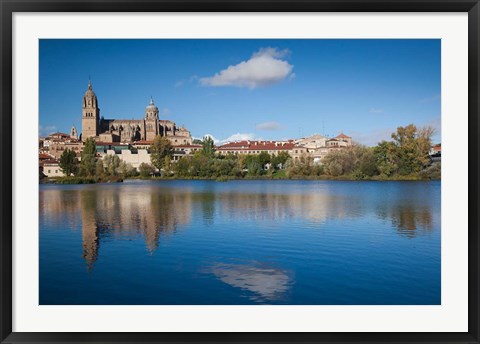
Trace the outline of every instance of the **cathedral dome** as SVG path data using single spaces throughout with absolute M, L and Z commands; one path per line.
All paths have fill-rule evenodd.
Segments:
M 153 98 L 152 97 L 149 104 L 146 108 L 148 112 L 148 110 L 153 111 L 151 110 L 155 111 L 158 111 L 158 107 L 154 104 Z
M 93 90 L 90 80 L 89 81 L 87 91 L 85 92 L 85 96 L 91 96 L 95 97 L 96 96 Z

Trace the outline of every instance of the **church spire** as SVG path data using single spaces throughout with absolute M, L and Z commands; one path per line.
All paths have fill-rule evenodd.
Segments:
M 91 80 L 89 76 L 88 86 L 88 90 L 92 90 Z

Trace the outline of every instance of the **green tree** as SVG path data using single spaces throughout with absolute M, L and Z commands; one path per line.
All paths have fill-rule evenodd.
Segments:
M 170 140 L 163 136 L 157 135 L 154 139 L 153 143 L 150 147 L 150 157 L 152 165 L 160 171 L 163 165 L 165 157 L 169 156 L 171 159 L 173 156 L 174 150 L 170 141 Z
M 356 179 L 362 179 L 366 177 L 370 177 L 377 173 L 376 168 L 376 162 L 374 152 L 372 149 L 361 145 L 353 145 L 353 146 L 332 150 L 322 160 L 326 174 L 334 176 L 346 175 L 350 175 Z
M 154 168 L 152 165 L 145 163 L 141 163 L 139 167 L 139 170 L 140 176 L 144 177 L 148 177 L 152 175 L 154 172 Z
M 182 158 L 174 164 L 172 169 L 173 169 L 174 174 L 179 177 L 186 177 L 190 176 L 190 171 L 191 161 L 192 157 L 187 157 Z
M 135 170 L 131 164 L 129 163 L 124 162 L 126 161 L 121 160 L 117 169 L 118 173 L 123 177 L 129 177 L 135 175 Z
M 288 152 L 286 151 L 281 151 L 276 155 L 272 155 L 271 162 L 275 170 L 276 169 L 281 169 L 285 168 L 285 164 L 287 161 L 287 160 L 291 158 Z
M 81 155 L 80 170 L 80 174 L 83 176 L 91 177 L 95 175 L 96 167 L 96 147 L 95 142 L 93 138 L 87 138 L 84 145 Z
M 258 161 L 260 164 L 262 169 L 265 169 L 266 165 L 270 163 L 271 161 L 271 157 L 269 153 L 264 151 L 262 151 L 258 156 Z
M 203 140 L 202 147 L 202 154 L 205 156 L 209 157 L 213 157 L 215 152 L 215 148 L 214 141 L 210 136 L 205 136 Z
M 70 176 L 77 173 L 77 165 L 78 161 L 76 157 L 76 155 L 74 151 L 67 148 L 62 154 L 59 161 L 59 165 L 61 169 L 66 176 Z
M 96 166 L 95 175 L 100 178 L 104 177 L 105 171 L 103 161 L 103 159 L 99 159 L 96 163 Z
M 373 148 L 375 162 L 377 170 L 380 176 L 385 177 L 391 176 L 396 172 L 398 168 L 396 158 L 396 148 L 393 142 L 381 141 L 378 145 Z
M 254 176 L 261 175 L 262 171 L 262 166 L 258 158 L 258 155 L 246 155 L 245 158 L 245 163 L 244 161 L 247 170 L 248 170 L 247 174 L 250 176 Z
M 170 156 L 166 156 L 164 159 L 163 166 L 162 164 L 163 173 L 164 175 L 169 176 L 170 176 L 172 167 L 171 166 L 171 158 Z
M 105 168 L 106 173 L 110 176 L 114 176 L 118 175 L 118 169 L 120 165 L 120 159 L 117 155 L 113 155 L 107 154 L 103 159 L 103 164 Z
M 424 127 L 418 130 L 414 124 L 410 124 L 405 127 L 398 127 L 396 132 L 392 134 L 393 143 L 395 146 L 395 156 L 399 174 L 406 175 L 419 172 L 428 165 L 429 161 L 429 155 L 428 155 L 431 144 L 431 138 L 435 131 L 432 127 Z
M 203 143 L 204 142 L 200 139 L 193 139 L 192 144 L 198 144 L 202 145 Z

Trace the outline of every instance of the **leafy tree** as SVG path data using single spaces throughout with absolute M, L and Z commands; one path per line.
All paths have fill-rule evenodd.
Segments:
M 171 158 L 170 156 L 166 156 L 164 159 L 163 166 L 162 164 L 163 173 L 168 176 L 171 174 Z
M 285 163 L 286 175 L 289 177 L 300 177 L 317 176 L 321 174 L 323 170 L 322 167 L 313 163 L 313 158 L 307 154 L 303 154 L 297 159 L 290 159 Z
M 141 163 L 139 167 L 139 170 L 140 176 L 144 177 L 148 177 L 154 173 L 154 168 L 152 165 L 145 163 Z
M 189 171 L 192 157 L 183 157 L 175 164 L 173 166 L 173 171 L 177 176 L 182 177 L 188 177 L 189 175 Z
M 393 142 L 382 141 L 378 145 L 373 148 L 375 162 L 378 173 L 383 177 L 388 177 L 394 174 L 398 170 L 396 155 L 396 148 Z
M 398 168 L 398 173 L 402 175 L 406 175 L 418 172 L 427 166 L 429 162 L 429 155 L 428 155 L 431 144 L 431 138 L 435 131 L 432 127 L 425 127 L 418 130 L 415 125 L 411 124 L 405 127 L 398 127 L 396 132 L 392 134 L 393 143 L 396 149 L 395 152 L 396 161 Z
M 213 157 L 215 152 L 215 148 L 214 141 L 210 136 L 205 136 L 203 140 L 202 154 L 205 156 L 209 157 Z
M 271 162 L 271 157 L 269 153 L 264 151 L 262 151 L 258 156 L 258 161 L 261 166 L 262 169 L 265 169 L 265 166 Z
M 104 166 L 103 159 L 99 159 L 96 163 L 96 166 L 95 175 L 100 178 L 104 176 L 105 172 Z
M 203 141 L 200 139 L 194 139 L 192 142 L 192 144 L 203 144 Z
M 356 179 L 362 179 L 366 177 L 370 177 L 377 173 L 376 168 L 376 162 L 374 153 L 372 149 L 361 145 L 355 145 L 353 146 L 347 147 L 340 149 L 336 149 L 331 151 L 323 158 L 322 162 L 324 165 L 325 173 L 332 176 L 351 175 Z
M 245 158 L 245 166 L 248 171 L 247 174 L 251 176 L 254 176 L 261 175 L 262 171 L 262 166 L 258 158 L 258 155 L 246 155 Z
M 80 174 L 83 176 L 91 177 L 95 175 L 96 167 L 96 147 L 95 142 L 93 138 L 87 138 L 84 145 L 81 155 L 80 170 Z
M 126 161 L 121 160 L 117 169 L 118 173 L 122 176 L 125 177 L 129 177 L 135 175 L 135 170 L 131 164 L 129 163 L 124 162 Z
M 174 150 L 170 141 L 165 137 L 158 135 L 154 139 L 154 140 L 150 148 L 150 157 L 152 165 L 160 171 L 162 167 L 164 162 L 165 157 L 169 156 L 171 159 L 173 156 Z
M 59 161 L 59 165 L 61 169 L 66 176 L 71 176 L 72 174 L 76 174 L 78 169 L 77 166 L 78 161 L 76 157 L 76 155 L 74 151 L 67 148 L 62 154 Z
M 113 155 L 107 154 L 103 159 L 103 164 L 105 168 L 106 173 L 110 176 L 116 176 L 118 173 L 118 169 L 120 165 L 120 159 L 117 155 Z
M 284 168 L 287 161 L 287 160 L 291 158 L 288 152 L 286 151 L 281 151 L 276 155 L 272 154 L 271 162 L 274 168 L 275 169 Z

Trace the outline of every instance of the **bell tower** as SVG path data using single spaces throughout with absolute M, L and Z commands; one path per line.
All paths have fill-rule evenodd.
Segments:
M 89 79 L 88 88 L 84 95 L 83 99 L 82 114 L 82 139 L 83 141 L 90 137 L 94 137 L 99 135 L 100 119 L 100 110 L 98 104 L 97 97 L 93 91 L 92 86 Z
M 159 111 L 157 105 L 156 107 L 153 101 L 152 97 L 149 104 L 146 108 L 145 115 L 146 137 L 145 139 L 148 141 L 153 141 L 156 135 L 158 135 L 158 117 Z

